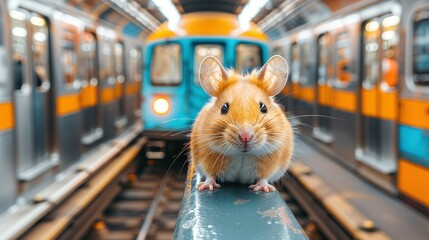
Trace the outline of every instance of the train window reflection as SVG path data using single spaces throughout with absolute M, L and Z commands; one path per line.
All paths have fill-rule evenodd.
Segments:
M 27 52 L 26 44 L 27 38 L 27 28 L 26 26 L 27 14 L 19 10 L 13 10 L 9 13 L 11 18 L 12 40 L 12 50 L 13 68 L 15 80 L 15 89 L 20 90 L 26 83 L 28 87 L 30 84 L 25 77 L 25 65 L 27 64 L 26 60 Z
M 31 32 L 33 33 L 32 39 L 33 61 L 35 75 L 36 85 L 39 87 L 49 87 L 49 49 L 48 45 L 49 35 L 49 30 L 46 19 L 38 15 L 33 15 L 30 19 Z
M 382 75 L 382 87 L 390 87 L 388 88 L 396 87 L 398 82 L 398 71 L 399 65 L 396 57 L 397 57 L 399 37 L 397 33 L 399 21 L 399 16 L 394 15 L 385 17 L 382 21 L 382 26 L 383 28 L 381 36 L 383 54 L 382 52 L 382 69 L 381 67 Z
M 140 49 L 134 48 L 133 48 L 129 50 L 128 58 L 129 56 L 128 67 L 129 81 L 133 82 L 136 81 L 140 81 L 141 77 L 141 67 L 142 69 L 141 62 L 141 53 Z
M 311 83 L 312 81 L 312 71 L 308 70 L 311 69 L 311 62 L 310 58 L 312 57 L 311 54 L 310 44 L 308 42 L 304 42 L 306 43 L 301 44 L 301 58 L 300 63 L 301 70 L 300 68 L 301 73 L 299 79 L 300 84 L 303 85 L 307 85 Z
M 336 53 L 335 57 L 336 61 L 336 79 L 337 79 L 336 83 L 338 83 L 340 87 L 344 87 L 348 85 L 352 79 L 351 53 L 351 49 L 350 42 L 351 42 L 350 37 L 348 33 L 342 33 L 337 36 L 335 45 Z
M 71 27 L 67 29 L 64 29 L 61 46 L 62 50 L 61 57 L 61 65 L 62 65 L 64 81 L 67 86 L 73 86 L 73 85 L 77 79 L 77 56 L 76 52 L 77 38 L 77 32 L 75 28 Z
M 124 62 L 123 57 L 124 47 L 123 43 L 119 43 L 119 42 L 115 44 L 115 63 L 116 75 L 119 82 L 121 83 L 125 81 L 124 72 Z
M 414 80 L 417 85 L 424 85 L 429 86 L 429 12 L 425 11 L 427 12 L 422 12 L 417 15 L 414 24 Z
M 96 60 L 96 38 L 94 34 L 95 33 L 85 31 L 83 34 L 82 39 L 81 50 L 83 55 L 84 61 L 83 67 L 84 69 L 84 82 L 88 84 L 88 83 L 92 83 L 92 85 L 96 85 L 97 83 L 96 68 L 97 61 Z
M 115 71 L 114 62 L 114 47 L 111 42 L 105 40 L 101 40 L 103 41 L 100 41 L 100 67 L 99 71 L 100 75 L 100 80 L 104 82 L 107 85 L 111 85 L 115 84 L 114 71 Z
M 236 50 L 236 69 L 238 72 L 245 73 L 251 72 L 254 68 L 260 67 L 262 62 L 261 48 L 259 46 L 252 44 L 238 44 Z
M 364 88 L 368 89 L 372 89 L 377 83 L 379 76 L 379 59 L 378 61 L 379 43 L 378 38 L 380 35 L 380 25 L 377 18 L 369 21 L 365 23 L 363 29 L 364 29 L 363 40 L 363 57 L 364 61 L 363 76 L 363 80 L 362 84 Z
M 317 81 L 318 85 L 325 85 L 327 82 L 328 77 L 329 59 L 329 36 L 328 34 L 324 34 L 319 37 L 318 42 L 318 52 L 319 56 L 318 56 Z
M 165 45 L 159 45 L 154 48 L 152 57 L 151 76 L 151 83 L 154 85 L 161 85 L 163 86 L 176 85 L 180 84 L 182 77 L 182 67 L 181 52 L 181 48 L 179 44 L 169 44 Z
M 300 76 L 300 52 L 297 44 L 295 43 L 291 46 L 292 56 L 292 75 L 291 79 L 293 83 L 295 83 L 299 82 Z
M 213 56 L 217 58 L 222 64 L 223 62 L 223 49 L 221 45 L 209 44 L 201 44 L 195 47 L 194 56 L 194 82 L 199 85 L 199 67 L 203 59 L 208 56 Z

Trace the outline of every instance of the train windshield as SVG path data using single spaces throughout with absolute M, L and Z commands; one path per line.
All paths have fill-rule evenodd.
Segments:
M 217 58 L 222 63 L 224 62 L 223 58 L 224 58 L 223 48 L 221 45 L 209 44 L 200 44 L 195 47 L 194 58 L 194 82 L 199 85 L 199 67 L 203 59 L 208 56 L 213 56 Z
M 260 47 L 256 45 L 252 44 L 238 44 L 236 50 L 236 70 L 239 72 L 244 73 L 248 73 L 252 71 L 254 69 L 261 66 L 262 60 L 262 52 Z
M 170 86 L 179 85 L 182 80 L 182 69 L 181 48 L 179 44 L 167 44 L 165 45 L 159 45 L 154 48 L 151 61 L 152 62 L 151 69 L 151 81 L 152 85 L 165 86 Z
M 428 86 L 429 84 L 429 23 L 429 12 L 419 13 L 416 18 L 414 24 L 414 73 L 415 75 L 414 80 L 417 85 L 424 85 Z

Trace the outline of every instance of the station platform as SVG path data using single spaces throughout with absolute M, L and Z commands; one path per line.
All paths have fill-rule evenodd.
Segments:
M 320 149 L 313 147 L 313 141 L 303 138 L 296 149 L 295 156 L 297 164 L 301 163 L 311 169 L 312 174 L 317 176 L 334 192 L 350 204 L 354 209 L 353 211 L 357 212 L 374 223 L 374 227 L 392 239 L 426 239 L 429 235 L 429 218 L 422 213 L 401 201 L 398 197 L 388 193 L 372 185 L 362 178 L 352 172 L 339 162 L 322 153 Z M 338 211 L 350 212 L 350 209 L 341 209 L 342 206 L 338 205 Z M 293 163 L 291 169 L 295 166 Z

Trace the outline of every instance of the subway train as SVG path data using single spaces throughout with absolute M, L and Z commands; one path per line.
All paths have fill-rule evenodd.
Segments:
M 339 11 L 326 21 L 305 25 L 272 41 L 271 46 L 275 54 L 283 55 L 288 61 L 291 67 L 290 81 L 283 91 L 284 98 L 283 102 L 289 111 L 298 117 L 303 125 L 300 134 L 323 151 L 368 180 L 391 193 L 398 195 L 427 211 L 429 206 L 429 193 L 428 189 L 429 173 L 429 1 L 403 1 L 367 1 Z
M 34 192 L 53 181 L 55 176 L 87 156 L 95 147 L 107 142 L 126 130 L 139 124 L 140 114 L 140 84 L 142 76 L 142 41 L 137 38 L 123 34 L 108 23 L 82 12 L 63 3 L 44 4 L 38 1 L 15 1 L 0 1 L 0 177 L 0 214 L 22 198 L 31 197 Z
M 186 140 L 194 120 L 200 110 L 210 97 L 199 85 L 198 73 L 200 62 L 208 55 L 216 56 L 226 68 L 234 68 L 241 72 L 245 72 L 262 65 L 268 58 L 269 54 L 266 35 L 252 23 L 248 26 L 241 25 L 236 15 L 217 12 L 197 12 L 182 15 L 180 21 L 175 24 L 166 22 L 159 26 L 152 34 L 148 36 L 145 48 L 145 69 L 143 83 L 142 119 L 144 119 L 144 135 L 149 137 L 152 141 L 147 144 L 148 158 L 165 157 L 164 152 L 176 152 L 182 148 L 176 141 Z

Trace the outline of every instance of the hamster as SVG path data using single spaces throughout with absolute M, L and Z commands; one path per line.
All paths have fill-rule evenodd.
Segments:
M 248 187 L 254 191 L 261 191 L 268 192 L 277 190 L 270 183 L 280 179 L 285 173 L 291 160 L 294 145 L 292 127 L 280 106 L 275 102 L 273 97 L 283 89 L 287 81 L 288 71 L 288 65 L 285 59 L 277 55 L 270 58 L 266 64 L 259 70 L 255 70 L 248 74 L 243 76 L 231 70 L 226 70 L 216 58 L 211 56 L 206 57 L 201 63 L 199 71 L 199 80 L 202 87 L 212 98 L 203 108 L 197 116 L 192 129 L 190 143 L 190 155 L 196 169 L 206 180 L 197 185 L 199 191 L 207 189 L 211 191 L 215 188 L 221 188 L 217 181 L 226 182 L 240 182 L 246 184 L 252 184 Z

